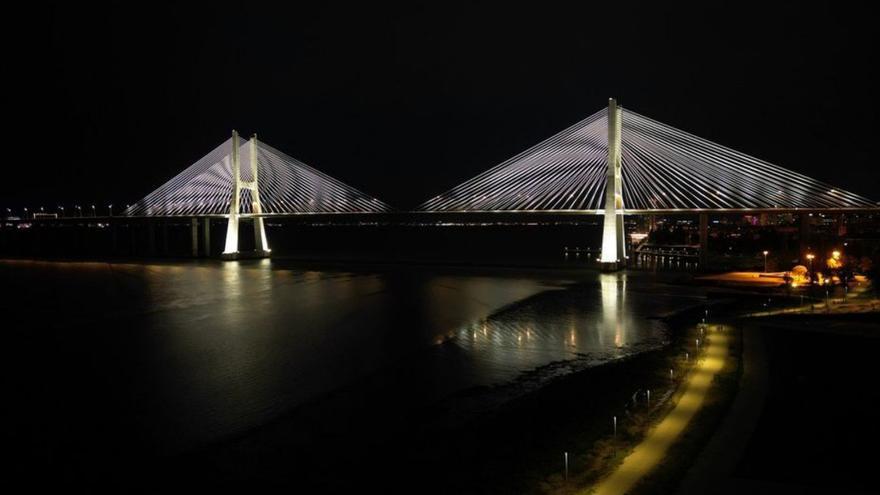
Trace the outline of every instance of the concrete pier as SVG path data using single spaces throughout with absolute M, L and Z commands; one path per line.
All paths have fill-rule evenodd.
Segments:
M 700 252 L 699 265 L 701 270 L 706 270 L 708 267 L 708 213 L 699 213 L 699 240 Z
M 190 235 L 191 257 L 198 257 L 199 253 L 198 223 L 198 219 L 194 217 L 190 221 Z

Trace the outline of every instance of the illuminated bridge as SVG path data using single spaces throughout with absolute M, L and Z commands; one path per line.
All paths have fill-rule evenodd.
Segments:
M 611 98 L 608 107 L 423 204 L 414 213 L 422 215 L 484 213 L 604 215 L 601 262 L 611 269 L 626 259 L 623 215 L 695 213 L 700 215 L 700 243 L 705 249 L 708 213 L 838 212 L 877 211 L 876 202 L 679 130 L 619 106 Z M 211 217 L 228 219 L 223 257 L 234 258 L 239 255 L 238 233 L 240 218 L 253 221 L 256 256 L 268 255 L 270 249 L 262 219 L 269 217 L 317 214 L 376 214 L 389 212 L 391 207 L 253 138 L 243 144 L 234 132 L 231 138 L 124 212 L 127 217 L 192 217 L 195 243 L 197 218 L 204 218 L 204 228 L 209 229 Z
M 237 133 L 233 131 L 232 137 L 163 185 L 124 211 L 123 216 L 166 217 L 205 217 L 203 227 L 209 229 L 211 216 L 228 217 L 228 222 L 223 257 L 231 259 L 239 256 L 239 222 L 241 218 L 253 218 L 256 256 L 267 256 L 270 251 L 263 221 L 264 217 L 282 215 L 356 213 L 378 213 L 390 211 L 388 205 L 309 166 L 260 141 L 254 135 L 246 144 L 241 144 Z
M 615 265 L 625 259 L 623 214 L 685 213 L 701 213 L 701 244 L 705 246 L 706 214 L 713 212 L 759 212 L 828 211 L 839 212 L 873 210 L 878 206 L 868 199 L 698 137 L 620 107 L 611 99 L 607 107 L 555 135 L 421 205 L 420 210 L 433 213 L 502 212 L 538 213 L 542 212 L 604 215 L 601 262 Z

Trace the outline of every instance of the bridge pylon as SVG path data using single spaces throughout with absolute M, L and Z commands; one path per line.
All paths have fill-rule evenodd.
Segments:
M 623 211 L 624 206 L 622 192 L 622 110 L 618 107 L 615 99 L 610 98 L 608 106 L 607 129 L 608 136 L 604 218 L 602 245 L 600 260 L 603 270 L 617 270 L 626 260 L 625 246 L 625 235 Z
M 227 232 L 224 251 L 221 255 L 222 259 L 230 260 L 242 258 L 257 258 L 268 257 L 271 251 L 268 244 L 264 222 L 262 216 L 262 206 L 259 193 L 259 178 L 258 174 L 257 137 L 255 133 L 250 140 L 249 147 L 251 180 L 247 181 L 241 179 L 239 143 L 239 137 L 237 132 L 232 130 L 232 145 L 231 162 L 233 188 L 230 203 Z M 255 246 L 253 253 L 240 253 L 239 248 L 239 227 L 241 211 L 241 193 L 242 189 L 250 191 L 250 196 L 252 203 L 253 219 Z

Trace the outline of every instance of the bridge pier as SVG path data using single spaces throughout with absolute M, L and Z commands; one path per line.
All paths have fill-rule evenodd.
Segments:
M 616 101 L 612 97 L 609 101 L 608 110 L 608 137 L 606 185 L 602 248 L 600 259 L 601 268 L 606 271 L 618 270 L 625 261 L 626 257 L 622 192 L 621 151 L 622 112 L 617 106 Z
M 699 269 L 705 271 L 708 267 L 708 213 L 699 213 L 699 244 L 700 248 L 699 253 Z
M 199 252 L 198 225 L 198 219 L 194 217 L 190 219 L 190 227 L 191 257 L 198 257 Z
M 162 245 L 162 249 L 161 256 L 169 256 L 169 225 L 170 219 L 164 219 L 162 223 L 161 233 Z
M 156 245 L 155 224 L 153 220 L 147 220 L 147 234 L 148 240 L 147 244 L 148 248 L 148 256 L 156 256 Z
M 203 229 L 203 256 L 210 257 L 211 253 L 211 218 L 206 216 L 203 220 L 202 231 Z
M 256 135 L 251 138 L 249 150 L 250 157 L 251 181 L 241 181 L 238 136 L 237 132 L 233 131 L 232 142 L 232 166 L 233 192 L 231 200 L 225 245 L 221 258 L 225 260 L 233 260 L 243 258 L 261 258 L 268 257 L 270 253 L 263 220 L 260 216 L 254 217 L 253 222 L 255 241 L 255 250 L 251 253 L 242 253 L 238 250 L 239 245 L 240 201 L 240 193 L 243 188 L 251 191 L 252 205 L 252 212 L 257 215 L 262 214 L 259 192 L 257 148 Z
M 805 255 L 810 249 L 811 225 L 812 218 L 810 213 L 802 212 L 799 217 L 800 222 L 799 228 L 800 258 L 802 262 L 806 259 Z
M 129 249 L 129 254 L 134 257 L 137 253 L 136 251 L 137 245 L 136 232 L 134 222 L 130 221 L 127 223 L 127 227 L 130 244 Z

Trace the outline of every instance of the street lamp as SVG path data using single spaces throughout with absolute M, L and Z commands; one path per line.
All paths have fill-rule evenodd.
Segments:
M 112 217 L 112 209 L 113 205 L 111 204 L 109 204 L 108 207 L 109 212 L 109 216 Z
M 64 218 L 64 207 L 62 206 L 57 207 L 59 208 L 61 215 L 62 218 Z
M 94 204 L 91 205 L 91 206 L 93 213 L 93 217 L 96 217 L 96 208 Z
M 79 205 L 75 205 L 75 209 L 77 210 L 79 218 L 80 217 L 82 217 L 82 210 L 80 206 Z
M 769 251 L 765 250 L 763 251 L 764 261 L 764 271 L 766 274 L 767 270 L 767 256 L 769 253 Z

